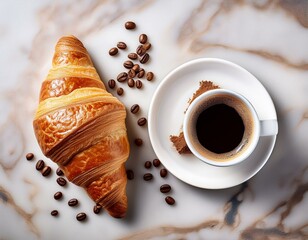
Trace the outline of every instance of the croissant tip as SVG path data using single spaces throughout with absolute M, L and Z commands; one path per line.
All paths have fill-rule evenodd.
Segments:
M 66 46 L 72 46 L 76 45 L 84 47 L 82 42 L 75 36 L 73 35 L 64 35 L 66 36 L 62 36 L 58 41 L 56 47 L 63 46 L 63 45 Z

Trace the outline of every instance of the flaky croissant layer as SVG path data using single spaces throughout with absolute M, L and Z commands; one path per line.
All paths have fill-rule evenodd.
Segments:
M 68 180 L 79 186 L 84 187 L 91 198 L 102 206 L 114 217 L 124 217 L 127 209 L 126 185 L 127 179 L 124 165 L 129 155 L 129 146 L 125 123 L 126 114 L 125 107 L 119 100 L 106 91 L 105 87 L 92 63 L 89 54 L 81 42 L 75 36 L 65 36 L 60 39 L 56 46 L 51 69 L 42 84 L 40 95 L 39 104 L 34 118 L 33 125 L 36 137 L 43 153 L 62 168 Z

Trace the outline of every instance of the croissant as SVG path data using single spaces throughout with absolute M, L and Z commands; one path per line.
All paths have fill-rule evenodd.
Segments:
M 129 155 L 129 145 L 125 123 L 126 113 L 125 106 L 115 97 L 108 93 L 96 70 L 86 49 L 79 39 L 73 36 L 64 36 L 58 42 L 55 48 L 51 69 L 42 84 L 39 99 L 39 104 L 33 122 L 34 131 L 38 142 L 44 155 L 56 163 L 63 171 L 69 181 L 84 188 L 90 197 L 108 211 L 111 216 L 118 218 L 124 217 L 127 209 L 126 185 L 127 181 L 126 172 L 124 165 Z

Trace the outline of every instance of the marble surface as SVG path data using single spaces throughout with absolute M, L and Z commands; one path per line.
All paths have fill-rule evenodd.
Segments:
M 17 0 L 0 2 L 0 112 L 0 239 L 308 239 L 308 147 L 308 2 L 304 0 L 203 0 L 188 1 L 170 0 L 60 1 L 28 1 Z M 132 152 L 126 166 L 135 171 L 135 179 L 128 182 L 127 190 L 129 201 L 128 216 L 124 219 L 113 219 L 105 212 L 99 215 L 92 214 L 93 203 L 83 190 L 71 184 L 64 188 L 57 186 L 55 172 L 48 178 L 43 178 L 35 169 L 36 159 L 43 159 L 55 170 L 55 165 L 41 153 L 32 130 L 32 120 L 38 101 L 39 88 L 50 66 L 55 43 L 61 35 L 73 34 L 80 38 L 89 51 L 104 82 L 123 70 L 122 64 L 128 51 L 133 51 L 138 44 L 139 33 L 147 33 L 153 46 L 150 52 L 151 60 L 145 67 L 156 74 L 154 81 L 145 83 L 143 91 L 131 90 L 124 86 L 125 94 L 121 99 L 127 107 L 138 102 L 143 110 L 141 114 L 147 116 L 149 104 L 156 87 L 168 72 L 186 61 L 200 57 L 216 57 L 232 61 L 244 67 L 256 76 L 268 90 L 276 106 L 279 123 L 279 133 L 273 154 L 263 169 L 254 177 L 244 184 L 224 190 L 205 190 L 190 186 L 170 175 L 165 179 L 160 178 L 158 170 L 151 168 L 155 181 L 147 182 L 142 180 L 144 161 L 155 159 L 146 128 L 140 128 L 135 124 L 136 118 L 128 114 L 127 124 L 130 141 L 139 136 L 144 139 L 144 145 L 138 150 L 132 143 Z M 171 194 L 177 201 L 173 207 L 165 204 L 163 194 L 158 191 L 162 183 L 168 183 L 174 188 Z M 125 41 L 130 49 L 113 58 L 108 55 L 108 50 L 119 41 Z M 137 29 L 133 31 L 124 30 L 123 23 L 128 20 L 137 22 Z M 82 223 L 75 221 L 75 215 L 81 211 L 88 213 L 88 221 Z M 80 204 L 77 208 L 70 208 L 66 202 L 73 197 L 79 198 Z M 58 202 L 53 199 L 53 195 L 58 189 L 64 193 L 64 199 Z M 25 161 L 26 152 L 33 152 L 37 158 L 33 161 Z M 51 209 L 59 209 L 60 215 L 56 218 L 50 216 Z

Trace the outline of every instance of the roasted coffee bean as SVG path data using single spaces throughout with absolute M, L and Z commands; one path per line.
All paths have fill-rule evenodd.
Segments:
M 45 166 L 42 171 L 42 175 L 45 177 L 47 177 L 51 172 L 51 168 L 49 166 Z
M 143 142 L 143 140 L 139 138 L 136 138 L 134 142 L 135 142 L 136 146 L 142 146 Z
M 150 58 L 150 55 L 147 53 L 146 52 L 140 60 L 140 63 L 144 64 L 148 62 Z
M 146 52 L 145 47 L 144 49 L 143 45 L 139 45 L 136 50 L 136 52 L 139 56 L 143 56 Z
M 167 176 L 168 172 L 165 168 L 162 168 L 160 171 L 160 175 L 163 179 L 164 178 Z
M 54 199 L 58 200 L 62 198 L 63 195 L 62 192 L 59 191 L 54 194 Z
M 109 50 L 109 55 L 111 56 L 115 56 L 118 52 L 118 48 L 114 47 Z
M 76 216 L 76 219 L 79 221 L 84 221 L 87 217 L 87 215 L 85 213 L 81 212 L 82 213 L 78 213 Z
M 131 21 L 127 21 L 125 24 L 125 28 L 129 30 L 135 29 L 136 28 L 136 24 L 135 23 Z
M 102 206 L 98 204 L 97 204 L 93 207 L 93 211 L 95 214 L 99 214 L 101 212 Z
M 124 62 L 123 65 L 125 68 L 130 69 L 134 66 L 134 63 L 132 61 L 128 60 Z
M 34 154 L 32 153 L 27 153 L 26 156 L 27 161 L 28 160 L 32 160 L 34 158 Z
M 138 78 L 142 78 L 145 74 L 145 70 L 142 68 L 141 67 L 137 75 Z
M 138 104 L 134 104 L 133 106 L 132 104 L 131 110 L 130 108 L 131 113 L 135 114 L 139 112 L 140 106 Z
M 109 88 L 113 89 L 114 87 L 115 89 L 116 83 L 114 79 L 110 79 L 108 82 L 108 84 Z
M 127 82 L 128 86 L 131 88 L 133 88 L 135 86 L 135 82 L 134 79 L 130 78 L 129 78 Z
M 69 206 L 73 207 L 77 205 L 78 205 L 78 200 L 75 198 L 73 198 L 69 200 L 68 203 Z
M 132 69 L 131 68 L 128 72 L 128 77 L 130 78 L 134 78 L 136 76 L 136 72 Z
M 119 96 L 123 95 L 124 92 L 123 87 L 122 89 L 121 87 L 117 89 L 117 93 Z
M 138 57 L 139 56 L 135 53 L 129 53 L 128 56 L 129 59 L 136 60 Z
M 144 117 L 143 117 L 139 119 L 138 120 L 137 122 L 139 126 L 142 126 L 146 124 L 147 123 L 147 119 Z
M 63 176 L 64 174 L 62 170 L 60 169 L 62 168 L 57 168 L 56 173 L 58 176 Z
M 146 78 L 148 81 L 152 81 L 154 77 L 154 76 L 153 72 L 147 72 L 146 77 Z
M 148 38 L 146 34 L 141 34 L 139 37 L 139 41 L 141 44 L 145 44 L 147 42 Z
M 148 169 L 151 168 L 152 164 L 150 161 L 146 161 L 144 165 L 144 167 Z
M 52 216 L 57 216 L 59 212 L 56 210 L 52 210 L 51 213 Z
M 168 184 L 163 184 L 160 188 L 160 192 L 165 193 L 167 193 L 171 191 L 171 186 Z
M 143 85 L 141 81 L 140 80 L 136 80 L 136 86 L 138 89 L 142 88 L 142 84 Z
M 145 43 L 143 46 L 143 47 L 145 50 L 146 51 L 150 49 L 151 47 L 151 43 Z
M 41 170 L 45 167 L 45 162 L 43 160 L 39 160 L 36 164 L 36 170 L 40 171 Z
M 56 181 L 57 181 L 57 183 L 61 186 L 65 186 L 67 182 L 63 177 L 58 177 Z
M 155 159 L 153 160 L 153 164 L 155 167 L 159 167 L 161 163 L 159 159 Z
M 138 73 L 140 69 L 140 68 L 139 64 L 135 64 L 132 68 L 133 71 L 134 69 L 135 73 Z
M 130 180 L 134 179 L 134 172 L 132 170 L 128 170 L 126 171 L 127 177 L 127 179 Z
M 120 72 L 122 73 L 118 74 L 117 79 L 117 81 L 122 82 L 126 81 L 128 77 L 128 74 L 125 72 Z
M 175 199 L 170 196 L 167 196 L 165 199 L 166 203 L 170 205 L 174 205 L 175 203 Z
M 153 175 L 151 173 L 148 173 L 144 174 L 143 178 L 145 181 L 149 181 L 153 179 Z
M 117 45 L 118 48 L 123 50 L 124 49 L 128 48 L 127 47 L 126 43 L 122 42 L 118 42 Z

